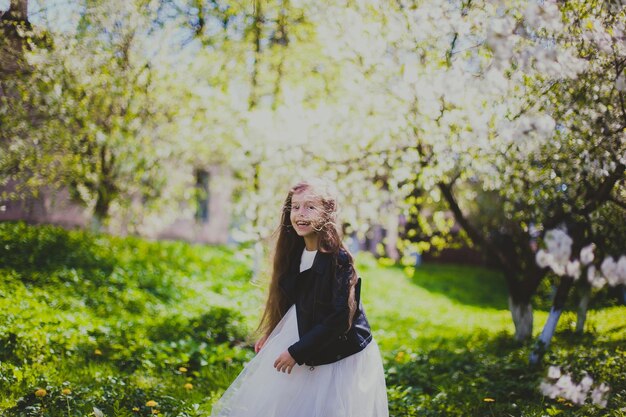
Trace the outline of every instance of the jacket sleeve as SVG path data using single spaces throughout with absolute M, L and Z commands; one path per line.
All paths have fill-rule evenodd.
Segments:
M 339 254 L 335 276 L 331 277 L 332 283 L 332 313 L 326 317 L 322 322 L 316 325 L 309 331 L 301 337 L 299 341 L 290 346 L 288 350 L 291 355 L 296 361 L 300 365 L 308 361 L 314 354 L 328 343 L 337 338 L 342 334 L 349 330 L 348 324 L 350 311 L 348 301 L 348 293 L 350 286 L 350 280 L 354 273 L 353 267 L 349 262 L 346 254 Z

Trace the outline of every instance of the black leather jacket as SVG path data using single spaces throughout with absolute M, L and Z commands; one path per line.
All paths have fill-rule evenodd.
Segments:
M 299 273 L 299 259 L 295 260 L 286 274 L 279 280 L 279 285 L 285 293 L 290 302 L 289 308 L 295 302 L 300 340 L 287 349 L 299 365 L 315 366 L 335 362 L 363 350 L 372 339 L 371 331 L 360 300 L 360 277 L 355 288 L 357 308 L 350 328 L 348 299 L 349 282 L 353 272 L 353 268 L 345 251 L 341 250 L 336 254 L 317 252 L 312 267 L 308 270 Z

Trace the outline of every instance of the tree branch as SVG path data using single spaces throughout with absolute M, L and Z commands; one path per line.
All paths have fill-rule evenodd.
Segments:
M 257 96 L 258 76 L 260 64 L 261 52 L 262 20 L 263 22 L 262 4 L 262 0 L 255 0 L 254 5 L 254 15 L 252 33 L 253 31 L 254 49 L 254 60 L 251 78 L 251 91 L 249 99 L 249 111 L 256 107 L 258 98 Z
M 552 218 L 544 223 L 544 227 L 546 230 L 554 228 L 564 221 L 571 217 L 571 214 L 575 214 L 584 216 L 593 212 L 603 203 L 611 199 L 611 193 L 616 183 L 624 178 L 625 166 L 620 163 L 612 174 L 605 178 L 603 182 L 595 189 L 588 188 L 583 199 L 587 202 L 581 209 L 568 213 L 561 208 L 558 210 Z
M 610 196 L 609 201 L 613 203 L 619 207 L 625 210 L 626 210 L 626 202 L 622 201 L 618 199 L 614 196 Z
M 474 244 L 483 247 L 489 255 L 496 257 L 501 265 L 506 271 L 510 270 L 506 257 L 498 250 L 493 245 L 478 229 L 474 227 L 463 213 L 454 196 L 452 189 L 453 184 L 448 184 L 440 181 L 437 185 L 445 199 L 456 220 L 466 232 Z

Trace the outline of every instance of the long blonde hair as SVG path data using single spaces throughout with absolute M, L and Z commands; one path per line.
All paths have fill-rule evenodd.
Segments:
M 354 289 L 357 281 L 357 277 L 353 266 L 353 257 L 342 242 L 340 230 L 337 224 L 337 199 L 330 184 L 320 179 L 313 179 L 299 182 L 289 190 L 282 209 L 280 224 L 276 232 L 277 236 L 273 259 L 273 266 L 267 299 L 259 328 L 265 335 L 269 335 L 284 315 L 289 307 L 289 302 L 279 286 L 279 281 L 289 269 L 294 260 L 299 259 L 305 246 L 303 237 L 297 235 L 291 222 L 291 204 L 293 195 L 306 190 L 319 197 L 322 205 L 322 210 L 320 222 L 314 226 L 319 238 L 318 251 L 333 254 L 334 269 L 337 270 L 337 255 L 342 248 L 348 256 L 348 263 L 352 271 L 348 301 L 350 312 L 347 328 L 351 326 L 356 307 L 355 293 Z

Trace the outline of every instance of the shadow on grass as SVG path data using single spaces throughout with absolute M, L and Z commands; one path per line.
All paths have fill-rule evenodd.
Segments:
M 508 309 L 507 299 L 508 295 L 506 284 L 503 275 L 496 271 L 478 267 L 436 264 L 424 264 L 416 268 L 412 282 L 428 291 L 441 294 L 453 300 L 463 304 L 484 308 L 491 308 L 501 310 Z

